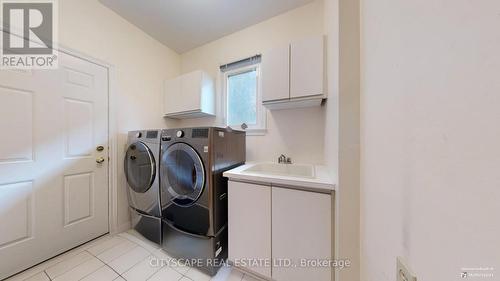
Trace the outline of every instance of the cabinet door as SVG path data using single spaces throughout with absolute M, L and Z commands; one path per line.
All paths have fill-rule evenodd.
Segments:
M 276 100 L 289 99 L 289 44 L 281 47 L 273 49 L 263 53 L 261 67 L 263 102 Z
M 323 37 L 321 36 L 309 38 L 291 44 L 291 56 L 290 79 L 290 98 L 296 98 L 314 95 L 323 95 L 324 63 L 324 54 Z
M 271 260 L 271 186 L 259 185 L 230 181 L 228 189 L 228 240 L 229 260 L 233 262 L 252 261 L 249 259 Z M 249 264 L 246 268 L 264 276 L 271 277 L 271 266 L 253 266 Z
M 164 114 L 168 114 L 178 112 L 181 107 L 181 101 L 179 97 L 181 96 L 181 84 L 180 77 L 179 77 L 165 81 L 164 98 Z
M 272 254 L 274 260 L 285 259 L 289 259 L 298 266 L 292 267 L 275 266 L 272 270 L 273 279 L 280 281 L 300 281 L 307 280 L 324 281 L 331 280 L 332 276 L 332 268 L 328 267 L 300 266 L 301 259 L 310 260 L 325 259 L 332 260 L 332 222 L 331 195 L 274 187 L 272 189 Z
M 194 71 L 181 76 L 181 94 L 182 94 L 179 98 L 181 101 L 181 106 L 179 112 L 192 111 L 201 109 L 201 103 L 200 98 L 201 100 L 202 78 L 202 71 Z

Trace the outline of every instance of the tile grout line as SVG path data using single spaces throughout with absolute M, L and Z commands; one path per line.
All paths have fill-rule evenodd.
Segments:
M 55 277 L 54 280 L 61 276 L 62 276 L 72 270 L 92 260 L 92 258 L 90 259 L 85 261 L 73 267 L 64 273 Z M 104 265 L 102 266 L 80 278 L 77 280 L 81 280 L 86 277 L 95 272 L 104 266 Z M 51 281 L 50 277 L 49 275 L 49 278 Z M 93 255 L 90 256 L 94 257 Z M 87 251 L 85 250 L 84 250 L 85 252 Z M 47 272 L 46 274 L 48 275 Z
M 134 267 L 143 261 L 144 259 L 143 259 L 138 262 L 134 264 L 124 272 L 122 273 L 124 274 L 131 270 Z M 145 250 L 149 253 L 151 252 L 147 251 L 148 250 L 143 247 L 139 246 L 137 246 L 143 248 Z M 153 254 L 149 255 L 145 258 L 146 259 L 150 257 Z M 122 275 L 119 276 L 123 277 Z
M 91 254 L 93 256 L 97 258 L 97 256 L 107 251 L 120 245 L 125 242 L 121 242 L 119 243 L 108 248 L 107 248 L 98 254 L 94 255 L 89 251 L 88 250 L 93 247 L 91 247 L 87 249 L 83 250 Z M 131 243 L 137 246 L 139 246 L 138 244 L 134 242 L 117 235 L 113 236 L 112 235 L 111 239 L 118 238 L 122 239 Z M 121 256 L 121 255 L 115 258 L 115 259 Z M 134 246 L 132 249 L 135 248 Z M 96 246 L 98 245 L 93 245 Z
M 52 265 L 41 270 L 48 279 L 48 280 L 53 281 L 47 270 L 61 263 L 69 260 L 79 255 L 85 253 L 94 258 L 102 263 L 102 265 L 93 271 L 78 279 L 81 280 L 91 275 L 105 267 L 109 269 L 117 275 L 114 280 L 126 280 L 124 275 L 132 270 L 136 266 L 142 262 L 151 258 L 158 258 L 155 253 L 162 250 L 162 248 L 157 248 L 151 245 L 139 243 L 140 238 L 126 232 L 122 232 L 128 234 L 124 236 L 120 235 L 114 235 L 89 247 L 85 247 L 84 244 L 76 248 L 74 254 L 53 264 Z M 121 243 L 110 247 L 98 254 L 94 254 L 90 252 L 91 248 L 114 238 L 118 238 L 129 242 L 134 246 L 127 251 L 108 262 L 104 262 L 98 255 L 115 247 Z M 122 257 L 138 247 L 144 249 L 149 255 L 135 263 L 121 274 L 119 273 L 112 267 L 108 264 L 121 257 Z M 165 264 L 161 264 L 161 266 L 157 267 L 151 275 L 144 280 L 149 280 L 159 272 L 166 268 L 172 269 L 172 270 L 180 275 L 178 281 L 184 279 L 187 281 L 196 281 L 187 275 L 194 268 L 187 266 L 189 268 L 183 273 L 179 272 L 180 268 L 171 267 Z M 91 258 L 73 267 L 71 270 L 91 260 Z M 247 274 L 243 273 L 239 281 L 244 281 Z M 137 238 L 137 242 L 133 239 L 130 238 Z M 72 251 L 70 249 L 67 253 Z M 57 278 L 58 276 L 53 277 Z
M 127 237 L 122 236 L 118 234 L 118 236 L 119 236 L 139 246 L 140 246 L 152 254 L 154 254 L 154 252 L 149 251 L 147 248 L 142 245 L 138 244 L 137 242 L 132 240 Z M 134 235 L 127 232 L 123 232 L 119 234 L 121 234 L 125 233 L 131 236 L 144 243 L 144 241 L 141 241 L 141 238 L 134 236 Z M 155 251 L 159 250 L 162 248 L 156 248 L 152 246 L 150 247 L 155 248 Z M 144 244 L 147 245 L 147 243 Z M 149 244 L 148 246 L 150 246 Z
M 161 265 L 157 271 L 156 271 L 151 275 L 147 278 L 146 277 L 146 281 L 149 280 L 161 270 L 165 267 L 167 266 L 163 265 L 162 266 Z
M 117 257 L 116 257 L 109 262 L 111 262 L 123 256 L 134 249 L 138 247 L 140 247 L 150 253 L 146 258 L 149 258 L 150 256 L 154 256 L 154 253 L 150 251 L 144 247 L 140 245 L 135 241 L 133 241 L 130 239 L 120 235 L 118 234 L 113 237 L 118 237 L 130 242 L 131 243 L 135 245 L 135 247 L 134 247 L 127 252 Z M 114 269 L 107 263 L 100 259 L 97 255 L 93 255 L 91 252 L 88 253 L 95 257 L 102 262 L 114 272 L 119 276 L 116 279 L 119 277 L 125 279 L 123 275 L 124 274 L 129 271 L 135 266 L 144 260 L 141 260 L 133 265 L 131 267 L 121 274 L 119 273 Z M 162 265 L 159 270 L 155 272 L 155 274 L 163 267 Z M 114 247 L 114 246 L 107 249 L 108 250 Z M 86 250 L 85 250 L 85 251 L 89 252 Z
M 45 267 L 44 266 L 42 271 L 46 273 L 50 280 L 52 280 L 51 278 L 46 271 L 47 270 L 61 263 L 77 256 L 86 251 L 85 249 L 80 249 L 82 250 L 77 249 L 78 247 L 77 248 L 70 250 L 66 251 L 41 263 L 30 268 L 32 268 L 36 266 L 41 265 L 44 263 L 48 263 L 51 261 L 49 260 L 60 258 L 64 255 L 71 253 L 73 251 L 74 251 L 74 255 L 71 255 L 71 256 L 56 262 L 49 266 Z M 57 276 L 53 277 L 56 278 Z
M 150 279 L 164 267 L 166 265 L 161 265 L 155 272 L 148 277 L 147 276 L 146 281 Z M 144 260 L 141 260 L 141 261 L 133 266 L 128 270 L 126 272 L 130 271 L 134 266 L 142 262 Z M 158 258 L 152 254 L 149 256 L 145 258 L 147 259 L 151 257 L 156 258 Z M 149 265 L 151 266 L 151 262 Z
M 153 274 L 146 279 L 146 281 L 149 280 L 161 270 L 165 267 L 171 268 L 170 267 L 170 266 L 165 265 L 162 261 L 161 265 L 162 264 L 158 270 Z M 158 259 L 158 257 L 153 254 L 153 257 Z
M 43 270 L 43 272 L 49 280 L 53 280 L 51 278 L 46 271 L 47 270 Z
M 130 249 L 126 252 L 116 257 L 109 261 L 110 262 L 111 262 L 123 256 L 129 252 L 133 250 L 138 247 L 142 247 L 141 246 L 136 243 L 124 238 L 123 239 L 127 240 L 133 244 L 136 245 Z M 107 263 L 100 259 L 97 255 L 93 255 L 93 254 L 89 252 L 91 255 L 95 257 L 105 264 L 108 265 L 110 264 L 108 263 Z M 106 250 L 106 251 L 111 249 L 118 245 L 120 244 L 118 244 Z M 99 254 L 106 252 L 104 251 Z M 145 249 L 144 248 L 144 247 L 141 248 Z M 86 251 L 88 252 L 89 251 L 85 250 Z M 145 250 L 147 251 L 146 248 Z M 111 269 L 111 266 L 110 267 Z
M 33 274 L 33 276 L 37 274 L 43 273 L 50 281 L 54 280 L 61 275 L 55 276 L 54 275 L 54 279 L 48 274 L 47 270 L 62 263 L 72 259 L 79 255 L 85 253 L 98 260 L 104 264 L 95 270 L 86 275 L 79 279 L 80 280 L 99 270 L 103 267 L 106 266 L 118 275 L 117 278 L 122 277 L 123 279 L 123 276 L 114 270 L 111 266 L 89 251 L 93 247 L 110 240 L 114 238 L 119 238 L 129 242 L 135 245 L 131 250 L 140 247 L 147 251 L 150 255 L 147 257 L 155 256 L 153 252 L 134 241 L 126 237 L 121 236 L 117 235 L 109 236 L 101 241 L 90 246 L 84 244 L 95 242 L 99 239 L 107 235 L 103 235 L 67 251 L 60 254 L 37 265 L 36 266 L 42 265 L 44 263 L 50 263 L 50 260 L 60 258 L 65 255 L 69 255 L 67 257 L 47 266 L 43 266 L 38 273 Z M 87 262 L 92 259 L 88 259 L 76 265 L 68 270 L 71 270 Z M 108 250 L 118 245 L 119 244 L 106 248 L 103 252 Z M 126 252 L 112 260 L 113 261 L 118 258 L 126 254 Z M 142 261 L 141 260 L 125 272 L 127 272 L 133 267 Z M 163 266 L 154 273 L 156 274 Z M 134 235 L 128 234 L 132 236 Z M 137 238 L 138 240 L 141 238 Z M 34 268 L 34 266 L 30 268 Z M 16 276 L 16 274 L 12 276 Z
M 105 264 L 102 265 L 102 266 L 91 272 L 79 279 L 77 280 L 81 280 L 92 274 L 96 272 L 105 266 L 107 265 Z
M 69 254 L 73 252 L 74 254 L 55 263 L 49 266 L 44 268 L 43 270 L 50 280 L 54 280 L 47 274 L 46 270 L 55 266 L 63 262 L 75 257 L 80 254 L 84 252 L 88 252 L 91 256 L 95 256 L 93 254 L 87 251 L 87 250 L 96 245 L 93 245 L 89 247 L 85 244 L 96 242 L 100 239 L 105 237 L 109 234 L 104 234 L 73 248 L 55 256 L 39 264 L 47 263 L 51 260 L 55 259 L 60 258 L 65 255 Z M 100 242 L 102 242 L 107 240 L 109 239 L 105 239 L 105 240 Z M 109 236 L 110 238 L 114 236 Z M 53 277 L 56 278 L 57 276 Z M 37 266 L 39 265 L 34 265 Z
M 92 259 L 93 255 L 91 254 L 85 249 L 83 249 L 80 251 L 75 253 L 75 255 L 69 257 L 64 259 L 45 269 L 44 270 L 49 278 L 50 280 L 54 280 L 59 277 L 73 269 L 83 264 Z M 54 279 L 52 279 L 48 273 L 46 271 L 51 268 L 52 268 L 57 265 L 62 263 L 63 262 L 70 260 L 75 257 L 84 253 L 85 252 L 86 252 L 89 254 L 90 254 L 91 258 L 87 260 L 85 260 L 79 263 L 66 271 L 61 273 L 58 275 L 54 276 Z
M 83 244 L 78 246 L 72 249 L 66 251 L 46 260 L 40 263 L 26 269 L 9 277 L 10 278 L 12 278 L 18 276 L 27 271 L 35 268 L 36 267 L 41 266 L 41 267 L 40 271 L 38 271 L 29 276 L 25 279 L 23 281 L 43 272 L 48 278 L 48 279 L 52 281 L 53 280 L 50 276 L 46 271 L 51 268 L 61 263 L 77 256 L 81 254 L 82 253 L 87 251 L 84 247 L 86 243 Z M 52 260 L 56 259 L 73 252 L 75 253 L 66 258 L 56 262 L 55 263 L 48 266 L 42 264 L 46 263 L 50 263 L 51 259 Z M 92 241 L 101 238 L 99 237 L 87 242 L 88 243 L 92 242 Z M 57 279 L 58 276 L 53 277 Z M 93 256 L 91 253 L 89 255 Z
M 94 257 L 103 263 L 103 264 L 109 268 L 114 272 L 120 277 L 122 276 L 110 266 L 105 262 L 96 256 Z

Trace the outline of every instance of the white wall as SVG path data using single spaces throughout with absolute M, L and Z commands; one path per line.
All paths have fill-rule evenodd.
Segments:
M 59 2 L 59 41 L 65 46 L 104 61 L 115 66 L 116 70 L 116 89 L 118 100 L 113 104 L 117 109 L 118 143 L 118 216 L 119 224 L 126 225 L 129 220 L 128 205 L 126 191 L 126 184 L 121 160 L 126 146 L 126 133 L 130 130 L 145 128 L 154 128 L 165 127 L 176 123 L 168 123 L 162 118 L 161 105 L 161 96 L 164 79 L 178 75 L 180 71 L 180 56 L 155 40 L 95 0 L 65 0 Z
M 182 54 L 181 59 L 183 74 L 197 69 L 203 69 L 214 77 L 219 77 L 218 70 L 220 65 L 257 54 L 271 48 L 310 36 L 323 34 L 323 1 L 316 1 L 275 17 Z M 264 136 L 247 136 L 247 161 L 275 161 L 281 153 L 291 156 L 295 162 L 324 163 L 324 108 L 316 108 L 278 111 L 272 111 L 267 113 L 268 133 Z M 219 118 L 204 118 L 200 119 L 185 120 L 180 122 L 181 126 L 222 125 Z M 217 104 L 220 105 L 220 89 Z
M 419 280 L 459 280 L 462 267 L 493 266 L 495 277 L 483 280 L 498 280 L 500 273 L 499 239 L 500 235 L 500 124 L 500 1 L 436 0 L 414 1 L 384 0 L 362 0 L 361 12 L 362 32 L 362 127 L 362 281 L 396 280 L 395 272 L 396 255 L 404 256 L 417 274 Z

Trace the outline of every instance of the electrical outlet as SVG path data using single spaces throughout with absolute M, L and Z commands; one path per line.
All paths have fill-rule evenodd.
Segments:
M 397 281 L 417 281 L 417 278 L 415 274 L 411 271 L 407 265 L 406 261 L 401 257 L 397 257 Z

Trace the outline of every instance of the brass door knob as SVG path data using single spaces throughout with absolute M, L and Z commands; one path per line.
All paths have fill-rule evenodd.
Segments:
M 102 157 L 100 157 L 96 159 L 96 162 L 100 164 L 104 162 L 106 160 Z
M 104 151 L 104 146 L 100 145 L 96 147 L 96 149 L 99 153 L 100 152 Z

